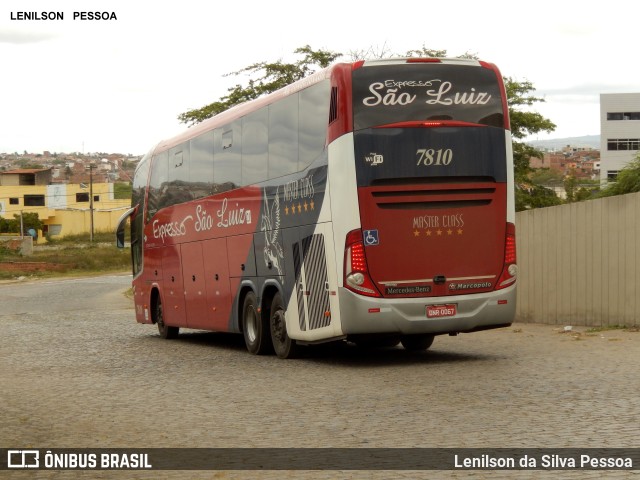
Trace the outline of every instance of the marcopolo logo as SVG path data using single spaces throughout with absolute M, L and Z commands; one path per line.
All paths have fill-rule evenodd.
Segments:
M 474 289 L 492 288 L 492 282 L 476 282 L 472 283 L 449 283 L 449 291 L 456 291 Z
M 7 467 L 10 468 L 18 469 L 39 468 L 40 464 L 39 459 L 39 450 L 8 450 L 7 455 Z

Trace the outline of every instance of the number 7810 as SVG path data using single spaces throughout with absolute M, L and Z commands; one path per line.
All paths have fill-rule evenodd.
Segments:
M 417 165 L 430 166 L 438 166 L 442 165 L 447 166 L 452 162 L 453 156 L 452 149 L 419 149 L 416 151 L 417 159 Z

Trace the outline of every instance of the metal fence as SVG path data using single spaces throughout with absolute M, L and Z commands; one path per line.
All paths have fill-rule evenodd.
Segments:
M 518 322 L 590 326 L 639 325 L 640 319 L 640 193 L 625 195 L 521 212 L 516 214 L 516 224 L 519 272 L 517 318 Z

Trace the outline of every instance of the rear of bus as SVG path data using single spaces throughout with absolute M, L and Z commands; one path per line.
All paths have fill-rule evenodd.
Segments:
M 501 75 L 495 66 L 474 60 L 442 59 L 405 59 L 367 62 L 354 65 L 352 74 L 353 148 L 355 171 L 344 175 L 355 176 L 356 189 L 341 189 L 340 195 L 357 204 L 358 224 L 344 231 L 343 277 L 340 292 L 340 314 L 344 334 L 390 333 L 409 334 L 434 334 L 466 332 L 506 326 L 512 323 L 515 311 L 517 269 L 516 265 L 513 187 L 513 165 L 507 105 Z M 332 186 L 332 204 L 338 194 Z

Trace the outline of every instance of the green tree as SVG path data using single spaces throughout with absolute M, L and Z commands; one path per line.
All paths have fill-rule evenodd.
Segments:
M 30 229 L 38 230 L 42 230 L 44 223 L 40 220 L 37 212 L 23 212 L 22 215 L 22 224 L 25 233 Z M 20 232 L 20 214 L 14 214 L 14 219 L 12 222 L 15 226 L 13 232 Z
M 558 205 L 562 204 L 562 200 L 557 196 L 553 190 L 539 185 L 528 183 L 529 184 L 519 183 L 516 185 L 515 196 L 515 207 L 517 211 L 535 208 L 540 208 Z
M 555 124 L 538 113 L 527 110 L 536 103 L 545 102 L 544 98 L 533 96 L 535 89 L 532 83 L 528 81 L 519 82 L 510 77 L 505 77 L 504 82 L 507 95 L 513 142 L 514 168 L 516 181 L 524 181 L 530 171 L 529 162 L 530 157 L 541 157 L 543 153 L 522 141 L 526 137 L 542 132 L 552 132 L 557 128 Z
M 622 169 L 620 171 L 615 182 L 609 183 L 605 188 L 601 190 L 600 196 L 605 197 L 631 193 L 640 192 L 640 153 L 638 153 L 635 158 Z
M 183 123 L 193 125 L 203 121 L 234 106 L 272 92 L 303 78 L 319 70 L 328 66 L 343 54 L 324 50 L 313 50 L 309 45 L 295 49 L 294 53 L 303 57 L 294 63 L 284 63 L 280 60 L 273 62 L 261 62 L 255 63 L 238 71 L 230 73 L 224 76 L 237 76 L 244 73 L 252 75 L 259 74 L 258 78 L 249 80 L 246 86 L 238 84 L 228 89 L 228 94 L 223 96 L 217 101 L 200 108 L 181 113 L 177 118 Z
M 567 203 L 571 203 L 576 201 L 576 197 L 578 189 L 578 183 L 576 177 L 571 173 L 565 176 L 563 183 L 566 194 Z
M 20 233 L 20 224 L 21 226 L 20 214 L 14 214 L 12 219 L 6 219 L 0 218 L 0 233 Z M 26 212 L 22 214 L 22 223 L 24 232 L 31 228 L 35 230 L 41 230 L 44 224 L 39 218 L 38 213 L 32 212 Z

